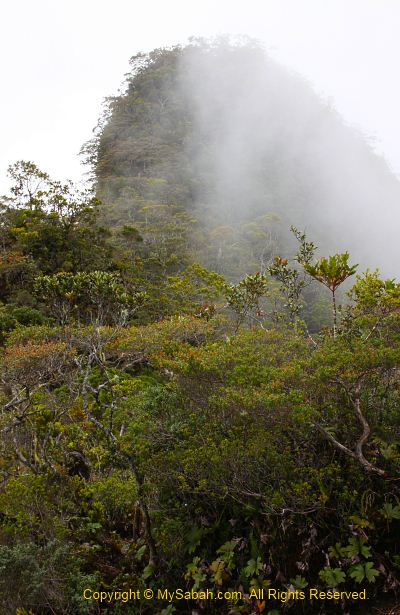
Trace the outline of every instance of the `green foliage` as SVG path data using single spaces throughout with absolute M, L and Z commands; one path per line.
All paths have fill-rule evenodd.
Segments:
M 385 502 L 383 506 L 380 510 L 381 514 L 388 520 L 390 521 L 394 519 L 399 520 L 400 518 L 400 506 L 398 505 L 394 505 L 390 502 Z
M 88 191 L 79 191 L 70 182 L 65 184 L 51 180 L 49 176 L 41 171 L 31 162 L 20 161 L 8 169 L 14 184 L 11 190 L 12 196 L 2 208 L 0 222 L 4 235 L 4 242 L 9 251 L 30 259 L 38 270 L 48 275 L 60 271 L 75 271 L 85 269 L 95 269 L 110 257 L 111 252 L 107 244 L 108 233 L 98 225 L 96 220 L 99 201 Z
M 312 265 L 307 262 L 304 264 L 304 268 L 310 276 L 324 284 L 331 292 L 335 292 L 338 287 L 349 277 L 355 274 L 357 265 L 350 266 L 348 263 L 349 255 L 347 252 L 342 254 L 336 254 L 328 258 L 322 257 L 316 264 Z
M 348 546 L 344 547 L 343 552 L 350 558 L 360 554 L 361 555 L 366 558 L 370 557 L 371 553 L 371 549 L 364 543 L 366 542 L 365 538 L 353 536 L 349 540 Z
M 220 297 L 225 286 L 224 277 L 214 272 L 211 272 L 197 263 L 193 263 L 177 275 L 173 276 L 168 276 L 168 284 L 165 288 L 165 294 L 168 299 L 168 309 L 174 313 L 192 313 L 201 318 L 210 318 L 214 315 L 216 308 L 215 304 Z
M 8 334 L 20 325 L 25 326 L 34 326 L 43 324 L 46 320 L 45 316 L 37 309 L 28 306 L 24 307 L 17 306 L 11 303 L 4 305 L 0 305 L 0 342 L 4 343 Z
M 299 589 L 320 584 L 349 589 L 364 581 L 382 589 L 386 577 L 374 561 L 385 561 L 385 567 L 395 566 L 399 542 L 386 543 L 389 525 L 397 530 L 397 482 L 387 494 L 380 475 L 365 469 L 362 459 L 391 477 L 398 473 L 398 457 L 386 452 L 399 428 L 397 375 L 393 368 L 399 360 L 395 297 L 379 318 L 382 335 L 368 334 L 370 305 L 354 303 L 347 311 L 345 324 L 334 341 L 330 336 L 318 336 L 318 346 L 311 346 L 308 337 L 291 326 L 240 328 L 235 334 L 236 320 L 180 315 L 162 322 L 125 327 L 78 324 L 55 328 L 29 326 L 11 334 L 2 363 L 2 379 L 6 386 L 0 429 L 5 429 L 0 468 L 5 480 L 0 497 L 2 520 L 0 539 L 5 547 L 10 536 L 27 545 L 33 536 L 69 544 L 68 566 L 78 562 L 79 574 L 98 575 L 101 584 L 119 588 L 124 583 L 181 585 L 186 582 L 194 589 L 266 588 L 288 568 L 291 586 Z M 45 278 L 43 289 L 60 293 L 62 299 L 73 300 L 82 314 L 104 299 L 116 312 L 115 296 L 126 291 L 114 274 L 88 273 Z M 194 268 L 184 282 L 188 297 L 199 292 L 219 292 L 220 279 Z M 360 408 L 372 434 L 363 444 L 363 458 L 337 450 L 330 437 L 352 453 L 360 437 L 361 426 L 351 397 L 359 385 Z M 152 558 L 144 514 L 146 504 L 161 563 Z M 330 565 L 321 570 L 321 558 L 313 544 L 329 544 Z M 16 606 L 34 607 L 34 599 L 29 598 Z M 191 285 L 202 276 L 204 286 Z M 297 565 L 308 569 L 299 575 Z
M 346 575 L 344 571 L 340 568 L 332 568 L 327 566 L 321 571 L 320 571 L 319 575 L 322 581 L 329 587 L 336 587 L 345 581 Z
M 35 279 L 34 291 L 38 298 L 47 304 L 51 313 L 60 324 L 65 324 L 70 320 L 75 319 L 82 323 L 89 323 L 106 324 L 112 322 L 117 322 L 122 318 L 127 319 L 138 307 L 144 299 L 143 293 L 131 293 L 127 292 L 117 274 L 103 271 L 95 271 L 93 272 L 79 272 L 75 274 L 63 272 L 48 276 L 40 276 Z
M 376 583 L 376 578 L 380 575 L 379 571 L 373 568 L 374 564 L 373 562 L 365 562 L 352 566 L 349 571 L 349 576 L 353 578 L 357 583 L 361 583 L 364 579 L 370 583 Z
M 261 572 L 263 565 L 262 561 L 260 557 L 259 556 L 256 560 L 252 559 L 247 562 L 247 564 L 243 570 L 244 575 L 247 577 L 251 577 L 256 576 Z
M 205 573 L 201 569 L 199 566 L 200 562 L 200 557 L 195 557 L 189 565 L 188 563 L 185 578 L 190 579 L 194 582 L 193 589 L 195 591 L 199 589 L 203 584 L 207 577 Z
M 290 579 L 291 585 L 296 589 L 294 590 L 299 590 L 303 589 L 308 586 L 308 583 L 305 578 L 300 575 L 296 575 L 296 577 Z
M 276 279 L 280 284 L 280 289 L 285 299 L 285 307 L 289 313 L 290 321 L 296 324 L 298 318 L 304 306 L 304 299 L 303 294 L 307 284 L 306 279 L 296 267 L 291 267 L 288 260 L 278 256 L 274 258 L 272 265 L 269 266 L 268 270 L 272 277 Z M 315 253 L 316 245 L 311 242 L 307 242 L 305 232 L 301 233 L 298 229 L 292 226 L 291 230 L 298 241 L 300 245 L 295 255 L 294 260 L 305 268 L 309 263 Z
M 3 605 L 9 613 L 14 613 L 19 608 L 31 609 L 35 612 L 45 604 L 51 604 L 53 609 L 61 608 L 65 614 L 83 613 L 90 613 L 90 606 L 82 597 L 83 588 L 97 584 L 97 576 L 85 574 L 80 568 L 80 562 L 78 558 L 72 558 L 68 545 L 53 541 L 41 547 L 33 543 L 17 544 L 12 547 L 0 546 L 0 587 Z
M 2 612 L 64 613 L 168 613 L 199 609 L 226 612 L 226 603 L 161 605 L 156 601 L 100 606 L 82 599 L 83 586 L 107 591 L 151 587 L 241 591 L 245 597 L 233 605 L 238 613 L 297 611 L 299 602 L 248 602 L 250 589 L 328 587 L 351 591 L 368 582 L 371 601 L 379 592 L 396 590 L 399 564 L 399 442 L 400 284 L 370 272 L 358 277 L 337 326 L 336 291 L 355 271 L 346 252 L 314 261 L 316 246 L 294 227 L 297 253 L 279 233 L 278 216 L 253 203 L 252 216 L 214 219 L 206 211 L 213 203 L 208 156 L 215 144 L 209 126 L 194 145 L 204 157 L 199 174 L 185 148 L 195 126 L 177 79 L 183 50 L 175 48 L 134 57 L 125 94 L 109 100 L 109 112 L 88 151 L 104 206 L 92 194 L 54 181 L 32 163 L 20 161 L 10 169 L 13 187 L 0 212 L 3 247 L 0 257 L 0 332 L 4 346 L 0 359 L 0 591 Z M 271 206 L 278 198 L 291 199 L 286 175 L 278 188 L 268 175 L 264 191 Z M 327 331 L 323 284 L 333 293 L 334 335 Z M 221 48 L 194 44 L 183 53 L 220 55 Z M 106 232 L 98 223 L 101 214 L 111 230 Z M 227 47 L 224 59 L 242 53 Z M 283 247 L 290 257 L 272 257 Z M 203 216 L 196 210 L 199 194 Z M 313 338 L 306 331 L 311 321 Z
M 267 293 L 268 283 L 266 276 L 258 272 L 253 275 L 248 275 L 236 285 L 227 285 L 225 291 L 225 295 L 227 299 L 228 306 L 235 312 L 236 316 L 237 328 L 247 317 L 252 321 L 256 320 L 262 316 L 260 301 Z
M 98 214 L 99 202 L 90 191 L 76 189 L 70 181 L 65 184 L 54 181 L 31 162 L 20 161 L 8 168 L 13 184 L 10 195 L 0 207 L 0 227 L 2 234 L 2 252 L 0 256 L 0 300 L 5 303 L 5 316 L 0 315 L 0 333 L 3 343 L 7 333 L 19 325 L 41 324 L 46 318 L 46 310 L 33 292 L 36 278 L 58 275 L 75 275 L 79 272 L 92 272 L 98 269 L 111 269 L 114 250 L 109 241 L 110 233 L 98 224 Z

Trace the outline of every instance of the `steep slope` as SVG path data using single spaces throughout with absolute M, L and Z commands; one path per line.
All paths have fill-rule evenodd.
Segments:
M 111 224 L 132 223 L 142 232 L 145 245 L 156 241 L 146 229 L 153 221 L 159 229 L 169 221 L 177 229 L 182 210 L 195 218 L 183 229 L 191 238 L 191 245 L 207 266 L 232 276 L 256 268 L 262 268 L 275 252 L 289 247 L 288 228 L 291 224 L 307 228 L 324 250 L 349 250 L 362 266 L 379 265 L 386 274 L 395 274 L 396 224 L 399 218 L 400 184 L 390 171 L 385 161 L 373 152 L 361 134 L 345 124 L 338 114 L 318 97 L 307 83 L 266 56 L 263 50 L 254 44 L 236 45 L 221 41 L 214 43 L 196 42 L 183 48 L 163 49 L 134 57 L 125 94 L 109 100 L 109 106 L 98 135 L 89 148 L 100 195 L 108 208 Z M 370 257 L 371 247 L 378 256 Z

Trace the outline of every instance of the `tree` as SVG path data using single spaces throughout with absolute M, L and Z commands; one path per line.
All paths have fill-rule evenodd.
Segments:
M 327 258 L 323 257 L 316 263 L 312 265 L 308 262 L 303 263 L 305 271 L 314 279 L 319 281 L 331 291 L 332 296 L 333 330 L 333 336 L 336 337 L 337 329 L 337 317 L 336 294 L 336 290 L 342 283 L 356 272 L 357 265 L 348 265 L 349 254 L 347 252 L 342 254 L 336 254 Z
M 43 274 L 50 274 L 62 271 L 94 270 L 102 267 L 110 262 L 112 251 L 108 241 L 109 233 L 98 224 L 97 217 L 99 202 L 89 190 L 79 190 L 70 181 L 64 184 L 52 180 L 31 162 L 20 161 L 9 168 L 10 177 L 15 181 L 10 191 L 12 196 L 7 198 L 0 211 L 0 224 L 3 232 L 2 241 L 3 260 L 18 254 L 19 259 Z
M 129 292 L 123 285 L 117 274 L 103 271 L 95 271 L 91 272 L 80 272 L 73 274 L 66 272 L 62 272 L 49 276 L 40 276 L 35 279 L 34 290 L 39 299 L 47 304 L 50 314 L 56 318 L 59 324 L 64 325 L 74 320 L 82 324 L 93 324 L 97 326 L 109 324 L 119 324 L 128 320 L 142 304 L 145 297 L 143 293 L 137 292 Z
M 268 291 L 268 283 L 266 275 L 258 272 L 253 275 L 248 275 L 237 284 L 225 285 L 225 295 L 227 299 L 227 304 L 236 313 L 236 332 L 241 324 L 247 317 L 252 322 L 256 322 L 262 326 L 262 319 L 263 313 L 260 304 L 261 299 L 267 295 Z

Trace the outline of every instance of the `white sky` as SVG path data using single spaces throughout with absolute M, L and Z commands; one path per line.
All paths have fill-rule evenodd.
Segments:
M 400 174 L 400 91 L 398 66 L 400 58 L 400 0 L 226 0 L 81 0 L 0 0 L 1 34 L 0 38 L 2 95 L 0 105 L 0 194 L 7 190 L 6 167 L 18 159 L 32 160 L 55 178 L 79 180 L 84 170 L 79 161 L 78 152 L 83 142 L 90 138 L 100 112 L 102 99 L 117 92 L 129 67 L 129 58 L 137 52 L 186 41 L 189 36 L 212 36 L 218 34 L 246 34 L 262 40 L 275 58 L 305 76 L 319 93 L 330 100 L 349 123 L 356 124 L 371 138 L 376 139 L 376 148 L 385 155 L 394 170 Z

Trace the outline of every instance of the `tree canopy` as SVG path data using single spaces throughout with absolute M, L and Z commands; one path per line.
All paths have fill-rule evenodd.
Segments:
M 284 150 L 262 160 L 273 169 L 257 198 L 251 198 L 247 161 L 237 202 L 249 195 L 246 213 L 228 207 L 214 220 L 211 205 L 217 197 L 213 168 L 220 115 L 197 127 L 180 80 L 193 77 L 187 66 L 203 67 L 206 84 L 208 62 L 230 59 L 223 88 L 231 84 L 230 72 L 244 57 L 265 58 L 256 45 L 239 48 L 193 43 L 184 49 L 177 47 L 134 57 L 125 94 L 111 99 L 96 139 L 85 147 L 96 177 L 91 190 L 53 180 L 32 162 L 20 161 L 10 167 L 11 193 L 0 201 L 0 603 L 2 612 L 12 615 L 179 614 L 284 615 L 288 613 L 365 613 L 365 604 L 381 609 L 395 605 L 400 566 L 400 379 L 400 282 L 354 264 L 357 260 L 340 243 L 331 252 L 317 246 L 299 226 L 283 231 L 283 222 L 298 205 L 283 206 L 292 195 L 293 168 Z M 299 194 L 313 202 L 306 160 L 298 172 L 306 177 Z M 336 593 L 332 600 L 307 599 L 310 589 Z M 170 600 L 157 590 L 187 591 L 188 595 Z M 352 594 L 366 589 L 368 604 Z M 222 593 L 224 599 L 211 599 L 207 592 Z M 101 602 L 94 592 L 105 592 Z

